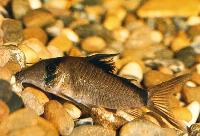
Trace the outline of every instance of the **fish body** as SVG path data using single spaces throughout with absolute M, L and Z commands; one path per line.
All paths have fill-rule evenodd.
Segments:
M 154 111 L 158 113 L 167 119 L 171 123 L 177 127 L 183 129 L 179 122 L 174 118 L 170 110 L 168 102 L 170 96 L 173 92 L 173 88 L 177 85 L 183 83 L 189 79 L 190 75 L 183 75 L 150 88 L 149 87 L 147 91 L 136 86 L 126 79 L 113 74 L 114 67 L 110 57 L 115 55 L 107 55 L 102 54 L 86 57 L 76 57 L 68 56 L 43 60 L 20 72 L 16 74 L 16 80 L 17 84 L 28 83 L 40 88 L 45 91 L 56 95 L 66 99 L 74 101 L 79 104 L 83 105 L 89 108 L 98 107 L 102 107 L 107 109 L 128 111 L 130 109 L 135 109 L 140 108 L 145 106 Z

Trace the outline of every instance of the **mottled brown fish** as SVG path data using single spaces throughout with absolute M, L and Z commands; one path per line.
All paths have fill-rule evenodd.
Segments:
M 156 112 L 164 117 L 171 123 L 180 129 L 184 129 L 182 125 L 173 117 L 168 106 L 168 102 L 169 96 L 173 93 L 173 89 L 177 84 L 182 84 L 189 79 L 190 75 L 188 74 L 177 77 L 171 80 L 150 88 L 149 87 L 147 91 L 138 87 L 127 80 L 127 79 L 119 77 L 113 74 L 114 66 L 110 58 L 116 55 L 114 54 L 107 55 L 105 54 L 98 54 L 93 56 L 85 57 L 73 57 L 69 56 L 44 60 L 43 60 L 24 70 L 16 74 L 16 80 L 18 84 L 27 83 L 31 84 L 40 88 L 45 91 L 67 99 L 72 100 L 89 108 L 96 107 L 102 107 L 106 109 L 117 110 L 130 111 L 144 106 L 155 112 Z

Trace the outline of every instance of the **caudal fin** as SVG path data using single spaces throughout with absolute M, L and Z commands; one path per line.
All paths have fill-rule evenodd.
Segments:
M 159 114 L 165 118 L 167 120 L 173 125 L 177 128 L 182 130 L 185 131 L 186 131 L 186 127 L 181 122 L 174 118 L 174 116 L 171 111 L 169 105 L 170 96 L 173 94 L 176 86 L 184 84 L 185 82 L 191 78 L 191 74 L 186 74 L 179 76 L 155 86 L 148 88 L 149 93 L 148 106 L 151 110 Z

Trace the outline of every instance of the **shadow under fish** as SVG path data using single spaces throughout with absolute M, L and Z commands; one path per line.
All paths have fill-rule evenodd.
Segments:
M 140 108 L 145 107 L 154 112 L 162 116 L 177 128 L 186 131 L 186 127 L 179 121 L 175 119 L 170 109 L 168 101 L 169 101 L 170 97 L 174 92 L 174 88 L 178 85 L 182 84 L 190 79 L 191 75 L 187 74 L 176 77 L 173 79 L 147 89 L 142 89 L 138 87 L 132 83 L 127 79 L 118 76 L 112 73 L 115 69 L 112 57 L 119 54 L 98 54 L 93 56 L 83 57 L 76 57 L 68 56 L 43 60 L 21 71 L 16 74 L 16 83 L 20 85 L 27 83 L 36 86 L 45 91 L 53 94 L 81 105 L 90 109 L 97 107 L 106 108 L 104 109 L 119 111 L 119 110 L 127 112 L 133 116 L 138 117 L 138 113 L 134 110 Z

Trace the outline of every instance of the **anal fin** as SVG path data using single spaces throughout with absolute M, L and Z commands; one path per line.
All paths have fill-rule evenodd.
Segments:
M 176 119 L 175 118 L 170 109 L 169 104 L 170 96 L 174 93 L 175 87 L 183 84 L 188 80 L 189 80 L 191 76 L 190 74 L 186 74 L 174 78 L 168 81 L 162 83 L 158 85 L 154 86 L 150 88 L 148 88 L 149 92 L 148 107 L 151 110 L 155 112 L 156 112 L 162 116 L 173 125 L 177 128 L 182 130 L 185 131 L 186 131 L 186 127 L 181 122 Z

